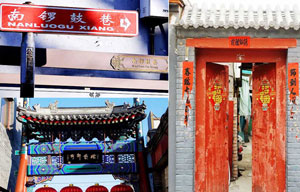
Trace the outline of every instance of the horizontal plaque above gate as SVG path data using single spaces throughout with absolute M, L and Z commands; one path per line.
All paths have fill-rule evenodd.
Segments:
M 63 154 L 64 158 L 64 164 L 80 164 L 85 163 L 94 164 L 98 164 L 102 162 L 102 155 L 100 150 L 74 150 L 70 151 L 66 150 Z

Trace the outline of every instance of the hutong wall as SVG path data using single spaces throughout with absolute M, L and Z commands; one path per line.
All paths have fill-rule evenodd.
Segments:
M 0 186 L 5 189 L 15 191 L 16 180 L 17 178 L 17 173 L 19 165 L 19 156 L 15 155 L 16 150 L 19 150 L 21 146 L 21 126 L 18 122 L 17 124 L 15 118 L 16 113 L 15 109 L 18 101 L 13 101 L 11 107 L 11 123 L 9 128 L 3 123 L 6 122 L 5 115 L 6 108 L 5 107 L 6 103 L 3 97 L 0 101 L 1 116 L 0 127 L 0 152 L 1 156 L 0 161 Z
M 300 63 L 300 32 L 293 30 L 286 30 L 282 29 L 278 30 L 273 29 L 267 30 L 243 29 L 239 29 L 237 30 L 232 28 L 226 29 L 213 29 L 195 28 L 185 29 L 181 27 L 171 26 L 170 29 L 170 39 L 173 35 L 174 43 L 174 48 L 170 47 L 170 54 L 175 53 L 174 58 L 170 59 L 170 70 L 174 75 L 170 74 L 170 78 L 176 79 L 176 84 L 170 84 L 170 93 L 175 90 L 172 86 L 176 86 L 176 94 L 170 94 L 170 106 L 175 105 L 176 109 L 170 117 L 174 116 L 176 120 L 175 129 L 176 127 L 176 153 L 175 167 L 176 177 L 175 181 L 170 180 L 170 185 L 174 184 L 176 192 L 194 192 L 194 181 L 195 165 L 194 161 L 195 141 L 195 87 L 196 77 L 194 73 L 194 84 L 191 99 L 192 109 L 190 112 L 189 122 L 187 128 L 184 124 L 184 109 L 186 96 L 183 100 L 182 97 L 182 62 L 186 60 L 194 62 L 194 72 L 196 67 L 195 58 L 195 48 L 188 48 L 188 52 L 186 52 L 186 38 L 205 38 L 209 37 L 216 38 L 227 38 L 230 36 L 249 36 L 252 38 L 294 38 L 298 39 L 297 44 L 297 48 L 289 48 L 287 52 L 287 63 L 296 62 Z M 293 118 L 290 117 L 292 105 L 289 99 L 289 92 L 287 87 L 286 93 L 287 95 L 287 110 L 286 114 L 287 118 L 286 127 L 286 183 L 286 188 L 288 192 L 294 192 L 299 191 L 300 187 L 300 118 L 300 100 L 298 97 L 295 105 L 293 107 Z M 169 126 L 172 127 L 172 122 Z

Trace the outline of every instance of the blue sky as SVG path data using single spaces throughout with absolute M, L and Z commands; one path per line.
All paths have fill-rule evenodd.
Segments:
M 84 175 L 86 176 L 79 175 L 74 176 L 55 176 L 52 181 L 37 185 L 34 189 L 34 191 L 46 184 L 54 188 L 58 191 L 64 187 L 70 185 L 68 184 L 73 184 L 80 187 L 84 190 L 88 187 L 97 183 L 105 186 L 109 189 L 115 185 L 119 184 L 122 181 L 118 180 L 114 180 L 111 175 Z M 41 107 L 48 107 L 49 104 L 58 101 L 58 107 L 90 107 L 105 106 L 105 101 L 108 100 L 115 103 L 117 105 L 121 105 L 125 102 L 131 105 L 133 104 L 133 98 L 35 98 L 30 100 L 28 105 L 32 106 L 39 103 Z M 147 117 L 142 121 L 143 129 L 143 135 L 146 135 L 148 129 L 148 125 L 147 120 L 150 110 L 159 118 L 166 110 L 168 106 L 168 98 L 139 98 L 141 103 L 144 101 L 147 107 L 146 111 Z

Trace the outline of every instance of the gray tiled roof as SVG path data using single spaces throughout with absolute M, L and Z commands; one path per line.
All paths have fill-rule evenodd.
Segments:
M 114 106 L 114 104 L 107 102 L 105 107 L 87 107 L 65 108 L 58 108 L 55 104 L 51 104 L 46 108 L 42 108 L 37 105 L 32 109 L 22 107 L 18 106 L 18 115 L 17 119 L 21 122 L 28 122 L 40 124 L 49 124 L 50 122 L 65 123 L 77 121 L 81 121 L 89 123 L 98 124 L 99 121 L 104 120 L 108 120 L 112 123 L 116 123 L 124 120 L 125 122 L 129 117 L 133 118 L 137 113 L 144 114 L 144 110 L 146 109 L 146 105 L 144 104 L 133 106 L 132 107 L 128 104 L 118 106 Z
M 267 30 L 271 28 L 277 29 L 282 28 L 287 30 L 290 29 L 299 30 L 300 24 L 300 12 L 297 4 L 295 5 L 287 5 L 283 3 L 279 5 L 274 5 L 270 6 L 262 5 L 251 6 L 241 4 L 233 6 L 221 4 L 208 3 L 200 5 L 199 4 L 195 4 L 191 6 L 186 6 L 183 11 L 182 15 L 177 25 L 186 28 L 192 27 L 193 28 L 203 27 L 206 28 L 228 28 L 232 27 L 236 29 L 241 28 L 253 28 L 258 29 L 262 28 Z

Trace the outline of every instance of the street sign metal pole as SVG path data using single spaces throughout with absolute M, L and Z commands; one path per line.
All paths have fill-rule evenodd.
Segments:
M 25 32 L 22 34 L 21 53 L 21 80 L 20 93 L 20 97 L 34 97 L 34 86 L 35 66 L 35 49 L 34 36 L 33 32 Z

